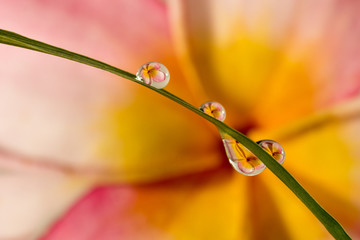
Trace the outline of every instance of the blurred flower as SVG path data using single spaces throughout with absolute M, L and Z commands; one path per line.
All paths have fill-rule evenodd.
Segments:
M 326 239 L 331 237 L 308 209 L 267 169 L 256 177 L 246 177 L 234 171 L 228 163 L 221 141 L 215 128 L 187 110 L 140 86 L 99 70 L 61 59 L 7 46 L 1 46 L 0 85 L 0 239 L 291 239 Z M 359 95 L 360 83 L 360 24 L 359 20 L 360 4 L 356 1 L 276 1 L 272 0 L 242 1 L 168 1 L 144 0 L 134 1 L 58 0 L 52 1 L 24 0 L 16 1 L 4 0 L 0 10 L 3 28 L 104 61 L 133 73 L 146 61 L 159 61 L 171 71 L 172 79 L 166 89 L 197 106 L 210 99 L 220 102 L 227 110 L 227 123 L 255 139 L 275 139 L 285 148 L 287 158 L 284 165 L 326 209 L 342 224 L 352 237 L 360 237 L 359 165 L 360 153 Z

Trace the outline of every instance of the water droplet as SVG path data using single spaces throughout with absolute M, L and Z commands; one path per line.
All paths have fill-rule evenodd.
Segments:
M 145 83 L 158 89 L 162 89 L 163 88 L 168 84 L 170 79 L 170 75 L 168 70 L 163 64 L 156 62 L 150 62 L 143 64 L 139 69 L 136 74 L 136 78 L 141 81 Z
M 253 176 L 258 174 L 262 172 L 266 167 L 255 155 L 244 146 L 240 143 L 228 135 L 224 133 L 220 132 L 223 142 L 228 159 L 231 164 L 235 170 L 242 174 L 249 176 Z
M 259 158 L 240 143 L 234 139 L 229 135 L 223 132 L 219 129 L 220 134 L 223 142 L 226 153 L 230 163 L 234 168 L 238 172 L 248 176 L 253 176 L 258 174 L 265 170 L 266 166 Z M 277 161 L 281 164 L 285 161 L 285 155 L 284 150 L 280 144 L 272 140 L 262 140 L 256 143 L 266 151 Z M 213 101 L 209 101 L 204 103 L 200 106 L 200 110 L 209 115 L 217 119 L 217 120 L 224 121 L 226 114 L 224 107 L 219 103 Z
M 259 145 L 260 146 L 266 151 L 277 161 L 281 164 L 284 162 L 285 158 L 285 153 L 283 148 L 280 144 L 275 141 L 271 140 L 262 140 L 257 142 Z
M 213 101 L 209 101 L 204 103 L 200 106 L 200 110 L 209 115 L 215 118 L 220 121 L 224 121 L 226 116 L 226 113 L 224 107 L 219 103 Z

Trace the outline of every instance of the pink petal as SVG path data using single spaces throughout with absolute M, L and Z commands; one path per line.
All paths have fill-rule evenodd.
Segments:
M 150 84 L 151 82 L 151 78 L 148 77 L 144 75 L 144 74 L 142 71 L 141 78 L 143 79 L 146 84 Z
M 161 65 L 158 63 L 151 63 L 147 66 L 150 66 L 156 69 L 157 70 L 161 68 Z
M 160 82 L 164 81 L 166 77 L 164 73 L 158 70 L 154 70 L 156 71 L 156 75 L 151 77 L 152 80 L 156 82 Z
M 0 74 L 0 147 L 33 160 L 31 161 L 17 161 L 11 157 L 6 160 L 0 155 L 0 209 L 4 216 L 0 220 L 0 239 L 24 239 L 37 238 L 49 224 L 56 220 L 83 191 L 79 180 L 80 172 L 62 171 L 68 169 L 80 169 L 93 168 L 102 170 L 107 169 L 114 169 L 113 162 L 122 162 L 122 158 L 104 161 L 97 153 L 98 145 L 102 138 L 98 135 L 104 131 L 98 129 L 99 118 L 104 114 L 104 109 L 110 106 L 121 108 L 128 107 L 130 99 L 135 99 L 134 84 L 99 70 L 66 60 L 27 50 L 4 45 L 0 45 Z M 157 57 L 160 49 L 169 49 L 169 34 L 164 5 L 156 1 L 129 1 L 109 0 L 105 5 L 102 1 L 92 0 L 58 0 L 52 1 L 22 0 L 18 1 L 4 0 L 0 9 L 2 28 L 90 56 L 120 67 L 134 73 L 140 64 L 147 58 Z M 150 26 L 141 30 L 134 28 L 132 24 L 140 24 L 145 22 Z M 86 186 L 101 176 L 84 177 Z M 34 166 L 39 166 L 40 170 L 32 173 Z M 118 144 L 113 149 L 119 152 Z M 153 15 L 149 16 L 147 11 L 151 11 Z

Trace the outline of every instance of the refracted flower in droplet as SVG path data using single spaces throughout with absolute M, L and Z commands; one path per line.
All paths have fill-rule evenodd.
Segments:
M 259 145 L 261 147 L 266 151 L 277 161 L 281 164 L 284 162 L 285 158 L 285 153 L 283 148 L 280 144 L 275 141 L 271 140 L 262 140 L 257 142 Z
M 248 176 L 253 176 L 258 174 L 262 172 L 266 167 L 266 166 L 259 158 L 240 143 L 229 135 L 223 132 L 219 129 L 220 134 L 222 139 L 227 156 L 231 164 L 238 172 Z M 262 140 L 257 142 L 262 148 L 266 151 L 277 161 L 281 164 L 285 161 L 285 155 L 284 150 L 280 144 L 272 140 Z M 226 112 L 224 108 L 219 102 L 209 101 L 204 103 L 200 106 L 200 110 L 209 115 L 223 122 L 226 116 Z
M 209 101 L 204 103 L 200 106 L 200 110 L 209 115 L 215 118 L 220 121 L 224 121 L 226 116 L 226 113 L 224 108 L 220 103 L 213 101 Z
M 231 164 L 238 172 L 248 176 L 253 176 L 258 174 L 262 172 L 266 167 L 255 155 L 244 146 L 240 143 L 225 133 L 220 132 L 223 142 L 227 156 Z
M 235 169 L 237 171 L 245 175 L 250 176 L 256 175 L 263 171 L 266 167 L 257 157 L 244 146 L 227 134 L 219 130 L 225 149 L 228 158 L 230 163 Z M 200 108 L 203 112 L 221 121 L 224 121 L 226 114 L 224 107 L 220 103 L 212 101 L 210 101 L 202 104 Z
M 139 69 L 136 74 L 136 78 L 141 81 L 142 81 L 147 84 L 156 88 L 161 89 L 165 87 L 169 82 L 170 78 L 170 75 L 168 70 L 163 64 L 156 62 L 149 62 L 144 64 L 139 68 Z

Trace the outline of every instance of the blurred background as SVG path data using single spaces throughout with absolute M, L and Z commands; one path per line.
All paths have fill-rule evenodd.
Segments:
M 56 57 L 0 44 L 0 240 L 41 240 L 187 239 L 332 239 L 326 230 L 304 205 L 268 169 L 253 178 L 242 175 L 233 170 L 229 164 L 217 129 L 208 122 L 175 103 L 146 88 L 106 72 Z M 0 28 L 13 32 L 100 60 L 132 73 L 136 72 L 144 62 L 159 61 L 169 69 L 171 77 L 167 90 L 196 106 L 210 100 L 220 102 L 227 111 L 226 123 L 254 140 L 273 139 L 285 148 L 286 158 L 284 166 L 331 215 L 337 219 L 354 239 L 360 238 L 360 177 L 360 98 L 360 2 L 353 0 L 338 1 L 258 0 L 163 1 L 157 0 L 60 0 L 3 0 L 0 9 Z

